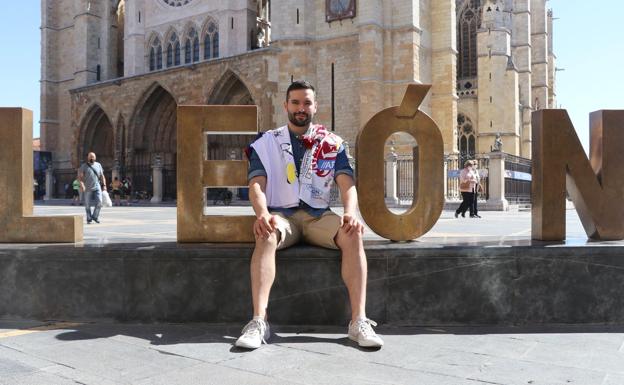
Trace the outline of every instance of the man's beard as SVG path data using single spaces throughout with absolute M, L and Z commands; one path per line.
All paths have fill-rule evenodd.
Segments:
M 289 112 L 288 115 L 289 121 L 294 125 L 298 127 L 304 127 L 310 124 L 312 120 L 313 116 L 311 114 L 303 113 L 293 113 Z M 297 119 L 295 115 L 305 115 L 307 119 L 301 120 Z

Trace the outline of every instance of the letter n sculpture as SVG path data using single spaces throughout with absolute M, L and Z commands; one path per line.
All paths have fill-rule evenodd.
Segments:
M 599 240 L 620 240 L 624 238 L 624 111 L 604 110 L 593 112 L 590 116 L 590 159 L 588 160 L 568 115 L 565 110 L 543 110 L 533 113 L 532 122 L 533 127 L 532 174 L 532 235 L 533 239 L 549 241 L 560 241 L 565 239 L 565 211 L 566 191 L 574 204 L 588 237 Z
M 177 191 L 178 195 L 177 224 L 177 242 L 254 242 L 253 229 L 254 216 L 236 216 L 204 215 L 206 195 L 205 187 L 233 186 L 246 186 L 248 165 L 246 160 L 206 160 L 206 142 L 208 134 L 256 134 L 258 129 L 257 106 L 179 106 L 177 110 Z
M 33 168 L 32 133 L 32 111 L 20 108 L 0 108 L 0 142 L 2 146 L 0 153 L 0 226 L 0 243 L 73 243 L 82 241 L 83 237 L 82 216 L 33 216 L 33 185 L 34 181 Z

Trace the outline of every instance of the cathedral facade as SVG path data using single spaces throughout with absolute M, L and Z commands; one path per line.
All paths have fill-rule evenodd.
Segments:
M 257 104 L 260 130 L 267 130 L 287 123 L 283 105 L 286 89 L 293 79 L 307 79 L 316 86 L 319 108 L 316 121 L 336 131 L 354 147 L 357 133 L 376 112 L 400 103 L 408 83 L 432 83 L 432 90 L 420 108 L 429 113 L 442 129 L 447 154 L 487 152 L 495 134 L 501 133 L 506 153 L 530 157 L 530 111 L 554 105 L 554 58 L 550 31 L 552 19 L 545 9 L 545 0 L 386 0 L 42 0 L 41 150 L 52 151 L 55 170 L 74 170 L 91 150 L 95 152 L 109 175 L 132 176 L 137 189 L 149 189 L 150 169 L 156 164 L 163 169 L 166 196 L 175 197 L 176 143 L 176 109 L 177 105 L 218 104 Z M 244 139 L 224 138 L 214 149 L 215 158 L 240 158 Z

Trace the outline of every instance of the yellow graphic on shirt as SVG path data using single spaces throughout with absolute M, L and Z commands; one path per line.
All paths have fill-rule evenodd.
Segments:
M 289 184 L 293 184 L 296 180 L 297 176 L 296 175 L 296 168 L 294 163 L 289 163 L 286 168 L 287 178 L 287 180 Z

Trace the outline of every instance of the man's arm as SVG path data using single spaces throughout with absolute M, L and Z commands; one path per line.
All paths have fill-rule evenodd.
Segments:
M 102 179 L 103 188 L 102 186 L 103 190 L 103 191 L 107 191 L 106 179 L 102 168 L 101 181 Z
M 275 217 L 269 213 L 265 193 L 267 180 L 267 176 L 254 176 L 249 182 L 249 197 L 257 219 L 254 223 L 253 230 L 256 237 L 268 238 L 276 229 L 276 221 Z
M 352 232 L 359 232 L 363 234 L 364 230 L 364 226 L 357 218 L 356 211 L 357 213 L 357 192 L 353 177 L 347 174 L 339 174 L 336 178 L 336 182 L 339 188 L 344 209 L 344 214 L 341 220 L 341 227 L 344 228 L 347 233 Z
M 85 191 L 84 178 L 84 174 L 82 170 L 82 169 L 79 168 L 78 171 L 77 178 L 79 182 L 79 190 L 83 192 Z

